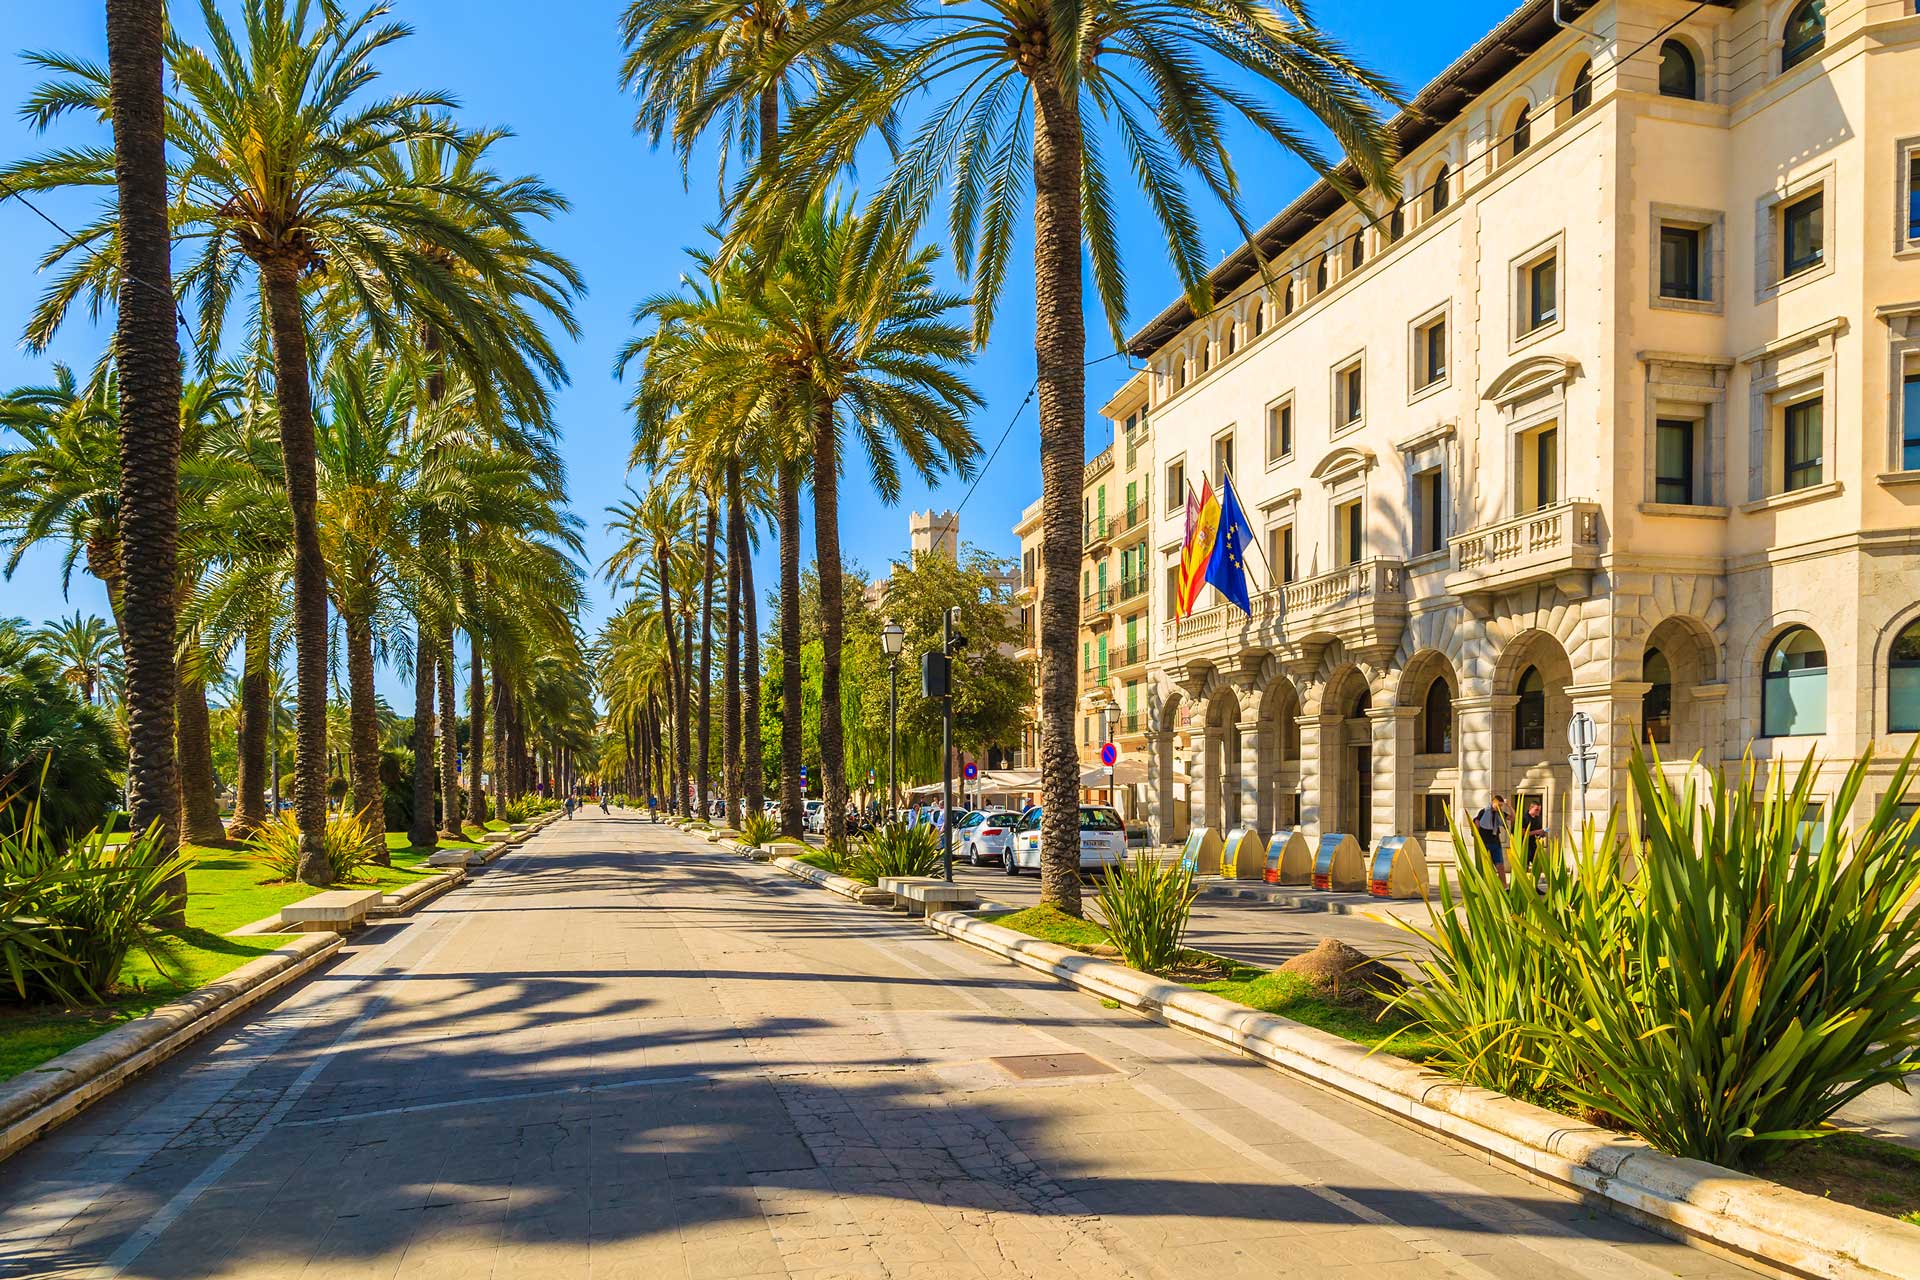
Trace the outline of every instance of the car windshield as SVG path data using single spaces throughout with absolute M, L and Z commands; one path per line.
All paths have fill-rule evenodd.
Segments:
M 989 820 L 990 825 L 997 827 L 1004 827 L 1016 825 L 1020 820 L 1020 815 L 1008 812 L 1000 812 L 992 815 Z
M 972 827 L 978 825 L 984 821 L 986 817 L 985 813 L 976 811 L 965 816 L 958 824 L 962 827 Z
M 1116 811 L 1110 808 L 1100 807 L 1082 807 L 1080 811 L 1080 828 L 1084 831 L 1120 831 L 1124 829 L 1124 824 Z
M 1038 830 L 1041 820 L 1042 812 L 1038 807 L 1027 812 L 1019 821 L 1019 830 L 1024 831 Z

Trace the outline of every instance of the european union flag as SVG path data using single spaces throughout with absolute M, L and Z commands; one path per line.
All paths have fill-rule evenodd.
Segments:
M 1251 613 L 1245 558 L 1253 538 L 1253 531 L 1243 512 L 1229 475 L 1222 475 L 1219 496 L 1219 534 L 1206 570 L 1205 580 L 1219 591 L 1223 598 L 1241 608 L 1244 613 Z

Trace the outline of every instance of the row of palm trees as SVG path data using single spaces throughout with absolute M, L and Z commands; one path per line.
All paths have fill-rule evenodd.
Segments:
M 923 353 L 928 367 L 901 371 L 890 353 L 872 360 L 877 395 L 846 395 L 827 350 L 858 366 L 901 314 L 904 282 L 929 268 L 923 240 L 941 191 L 947 193 L 944 235 L 971 296 L 946 299 L 924 283 L 900 327 L 917 335 L 945 329 L 948 308 L 970 301 L 972 344 L 988 340 L 1030 196 L 1045 585 L 1039 611 L 1043 901 L 1078 912 L 1077 752 L 1073 741 L 1087 358 L 1082 277 L 1089 266 L 1112 340 L 1121 346 L 1127 306 L 1111 149 L 1116 147 L 1161 232 L 1187 300 L 1199 312 L 1211 306 L 1205 245 L 1184 182 L 1195 177 L 1251 240 L 1226 137 L 1239 128 L 1302 160 L 1369 213 L 1394 199 L 1394 138 L 1379 109 L 1396 93 L 1288 0 L 831 0 L 748 0 L 718 7 L 699 0 L 632 0 L 623 17 L 626 81 L 642 100 L 635 127 L 655 145 L 668 141 L 685 167 L 704 138 L 718 136 L 728 223 L 702 284 L 640 309 L 653 331 L 635 347 L 648 361 L 636 402 L 640 459 L 705 457 L 698 440 L 714 432 L 740 444 L 742 465 L 775 477 L 782 539 L 781 648 L 797 655 L 798 493 L 811 480 L 827 632 L 820 737 L 827 812 L 836 822 L 847 791 L 839 750 L 837 485 L 843 432 L 862 437 L 883 497 L 892 451 L 965 471 L 973 450 L 948 423 L 974 404 L 957 371 L 966 354 L 940 334 Z M 830 194 L 878 134 L 892 163 L 861 214 L 843 212 Z M 819 291 L 800 309 L 833 316 L 838 347 L 774 342 L 798 280 Z M 790 831 L 798 818 L 799 724 L 792 713 L 782 718 L 783 812 Z M 1335 140 L 1323 150 L 1277 104 L 1300 106 Z M 810 253 L 839 273 L 828 286 L 802 264 Z M 798 706 L 797 663 L 788 662 L 784 705 Z M 735 156 L 746 169 L 729 187 L 725 165 Z
M 324 883 L 331 628 L 337 619 L 348 673 L 350 791 L 362 807 L 380 798 L 373 676 L 382 655 L 410 670 L 415 688 L 414 844 L 433 844 L 436 776 L 444 831 L 459 835 L 455 633 L 468 641 L 469 820 L 487 817 L 481 766 L 490 724 L 496 779 L 508 794 L 531 785 L 534 746 L 559 757 L 591 741 L 591 693 L 573 621 L 580 594 L 578 526 L 565 512 L 550 393 L 565 375 L 548 331 L 573 332 L 579 273 L 537 236 L 566 201 L 535 178 L 500 173 L 488 154 L 503 134 L 462 127 L 446 94 L 378 91 L 381 60 L 411 32 L 377 4 L 358 11 L 294 0 L 243 0 L 233 21 L 214 0 L 201 0 L 206 50 L 169 29 L 162 0 L 108 0 L 109 66 L 53 55 L 29 56 L 49 75 L 25 107 L 42 130 L 78 113 L 112 121 L 114 147 L 68 146 L 6 166 L 0 181 L 25 194 L 71 187 L 113 188 L 117 198 L 45 255 L 54 275 L 26 330 L 28 347 L 42 350 L 76 306 L 118 305 L 112 357 L 86 381 L 62 372 L 50 395 L 21 394 L 12 427 L 26 443 L 7 458 L 26 509 L 0 517 L 15 545 L 58 536 L 107 588 L 124 651 L 131 820 L 198 839 L 214 835 L 204 747 L 205 683 L 237 646 L 243 677 L 241 828 L 258 821 L 261 704 L 281 644 L 293 649 L 294 807 L 302 834 L 301 878 Z M 180 329 L 193 345 L 193 379 L 185 378 Z

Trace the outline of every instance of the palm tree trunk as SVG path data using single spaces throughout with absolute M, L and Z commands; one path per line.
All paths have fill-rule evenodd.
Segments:
M 847 803 L 842 708 L 840 692 L 841 649 L 844 627 L 844 593 L 837 511 L 837 453 L 833 405 L 829 402 L 817 410 L 813 446 L 813 483 L 815 506 L 816 569 L 819 576 L 823 650 L 819 734 L 826 838 L 829 846 L 843 846 L 846 836 L 845 812 Z
M 763 812 L 765 798 L 763 744 L 761 734 L 761 683 L 759 638 L 757 630 L 757 602 L 751 561 L 751 531 L 743 511 L 740 522 L 743 530 L 740 568 L 742 618 L 741 625 L 744 653 L 743 671 L 742 748 L 746 801 L 751 812 Z
M 119 211 L 120 251 L 114 355 L 121 395 L 120 488 L 123 562 L 127 578 L 122 608 L 129 755 L 127 791 L 130 822 L 135 831 L 158 825 L 162 855 L 177 848 L 179 795 L 175 746 L 175 588 L 178 560 L 178 480 L 182 375 L 171 274 L 165 139 L 164 43 L 166 35 L 165 0 L 107 0 L 109 82 Z M 169 881 L 169 924 L 185 924 L 185 874 Z
M 676 751 L 682 798 L 681 804 L 683 815 L 694 816 L 693 773 L 691 756 L 693 735 L 693 674 L 691 667 L 694 644 L 694 614 L 690 607 L 685 611 L 681 651 L 685 658 L 680 685 L 680 703 L 676 713 Z
M 723 716 L 724 789 L 729 826 L 737 827 L 744 817 L 741 811 L 742 776 L 740 641 L 740 580 L 739 563 L 744 553 L 741 546 L 740 517 L 740 469 L 737 460 L 729 460 L 725 481 L 727 569 L 725 596 L 725 634 Z
M 326 572 L 317 523 L 317 478 L 307 336 L 299 291 L 298 266 L 292 257 L 274 256 L 260 263 L 271 333 L 282 458 L 293 530 L 293 613 L 296 659 L 294 806 L 301 837 L 300 880 L 319 886 L 331 882 L 324 844 L 327 813 L 327 749 L 326 708 L 328 659 Z
M 374 862 L 378 865 L 391 865 L 385 840 L 386 822 L 383 785 L 380 776 L 380 759 L 372 623 L 367 616 L 350 616 L 345 619 L 349 702 L 349 775 L 353 810 L 361 815 L 375 844 Z
M 680 689 L 682 683 L 674 618 L 669 548 L 662 543 L 654 548 L 660 600 L 660 614 L 667 652 L 669 708 L 677 714 L 681 698 Z M 679 812 L 685 804 L 685 793 L 681 775 L 675 770 L 667 780 L 671 791 L 665 800 L 668 811 Z
M 1042 904 L 1080 915 L 1078 800 L 1079 764 L 1073 736 L 1077 682 L 1074 660 L 1080 618 L 1078 586 L 1082 549 L 1081 503 L 1085 456 L 1085 338 L 1082 302 L 1082 138 L 1077 99 L 1062 90 L 1050 68 L 1043 66 L 1034 76 L 1035 113 L 1034 134 L 1036 334 L 1035 338 L 1043 492 L 1042 533 L 1046 580 L 1040 605 L 1040 705 Z
M 415 848 L 428 848 L 437 844 L 434 817 L 435 773 L 434 686 L 437 663 L 433 655 L 433 644 L 425 614 L 416 616 L 415 645 L 413 660 L 414 720 L 411 744 L 414 757 L 412 785 L 412 809 L 408 830 L 408 844 Z
M 710 812 L 712 708 L 711 704 L 713 619 L 717 529 L 718 525 L 716 508 L 709 493 L 706 503 L 706 522 L 702 593 L 698 720 L 698 800 L 701 817 L 706 818 Z
M 228 831 L 229 838 L 246 838 L 261 826 L 265 818 L 264 793 L 266 780 L 270 709 L 267 668 L 269 641 L 265 624 L 249 624 L 244 634 L 237 753 L 235 817 Z
M 486 687 L 482 636 L 477 627 L 469 632 L 470 659 L 469 676 L 469 806 L 473 822 L 484 828 L 490 818 L 483 778 L 483 751 L 486 741 Z
M 778 488 L 781 577 L 780 588 L 780 635 L 782 662 L 781 747 L 782 831 L 795 838 L 801 835 L 802 792 L 800 775 L 803 749 L 800 613 L 799 485 L 800 466 L 788 460 L 780 465 Z
M 176 742 L 182 806 L 182 839 L 196 844 L 218 844 L 227 834 L 220 818 L 217 781 L 214 769 L 211 727 L 204 680 L 189 677 L 190 663 L 177 663 Z
M 449 622 L 442 629 L 435 668 L 439 688 L 440 718 L 440 755 L 438 776 L 442 809 L 440 827 L 442 834 L 452 840 L 464 840 L 461 796 L 458 784 L 458 711 L 456 699 L 452 626 Z
M 493 801 L 495 815 L 499 815 L 500 806 L 507 794 L 508 758 L 506 751 L 506 721 L 510 713 L 510 698 L 496 660 L 492 686 L 492 717 Z

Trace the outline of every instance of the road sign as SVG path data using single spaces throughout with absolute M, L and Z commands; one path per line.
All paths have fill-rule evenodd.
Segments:
M 1584 792 L 1590 784 L 1595 774 L 1598 757 L 1595 752 L 1576 752 L 1568 757 L 1573 780 Z
M 1103 765 L 1110 769 L 1116 765 L 1119 757 L 1118 747 L 1113 743 L 1109 741 L 1102 746 L 1100 755 Z
M 963 776 L 965 780 L 970 781 L 978 780 L 978 766 L 976 762 L 968 761 L 963 767 Z
M 1570 719 L 1568 731 L 1569 745 L 1574 753 L 1583 754 L 1591 752 L 1596 740 L 1596 725 L 1591 715 L 1585 712 L 1575 711 Z

